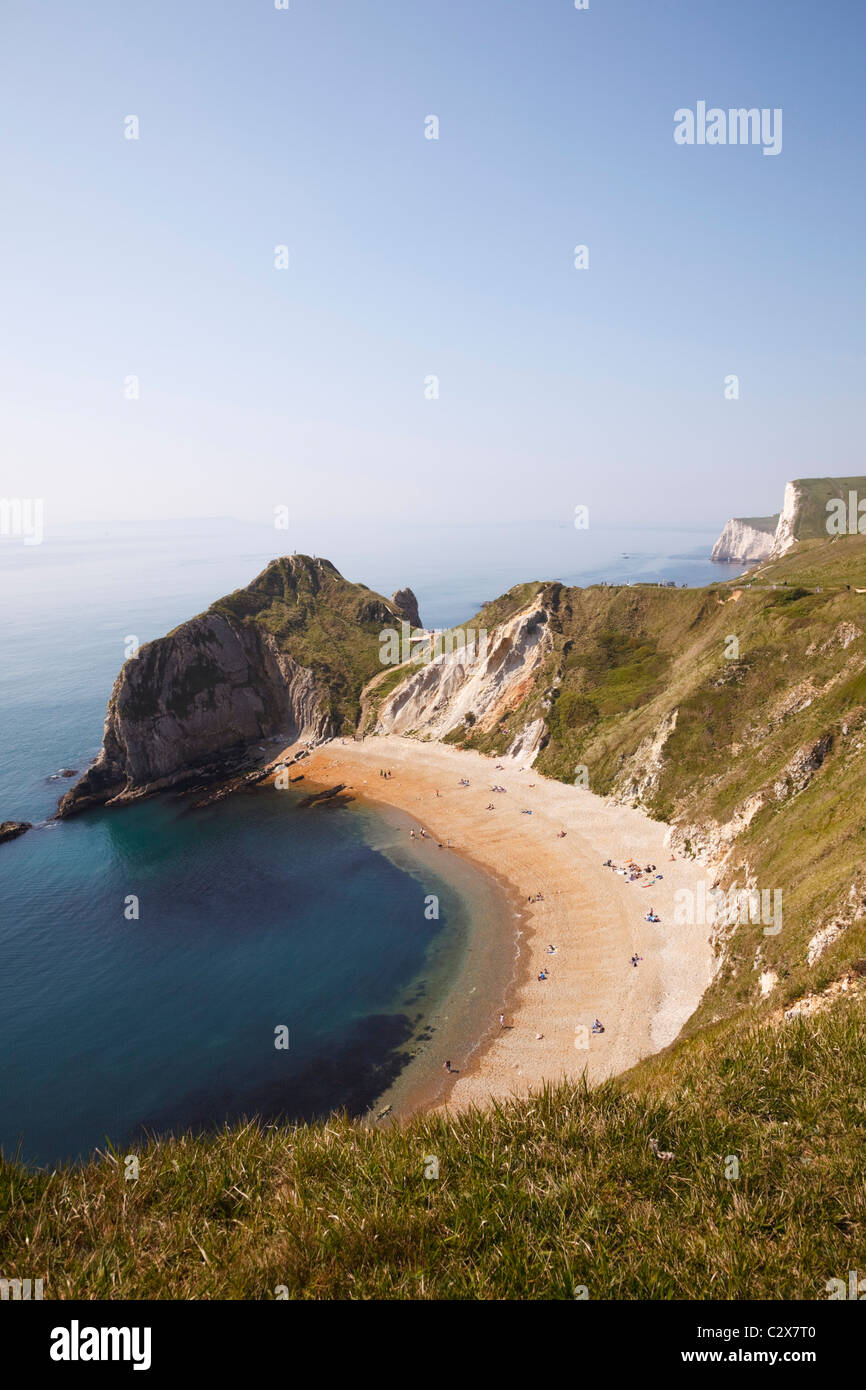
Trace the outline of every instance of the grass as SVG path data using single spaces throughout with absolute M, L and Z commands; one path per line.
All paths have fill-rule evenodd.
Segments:
M 729 1027 L 724 1037 L 707 1035 L 596 1089 L 561 1084 L 531 1098 L 452 1118 L 418 1117 L 402 1128 L 372 1129 L 342 1118 L 294 1128 L 248 1124 L 205 1138 L 179 1137 L 141 1150 L 138 1181 L 126 1181 L 122 1154 L 46 1175 L 0 1165 L 0 1237 L 5 1271 L 45 1279 L 46 1298 L 272 1298 L 280 1285 L 294 1298 L 572 1299 L 576 1286 L 585 1285 L 591 1298 L 822 1298 L 827 1280 L 866 1266 L 866 1169 L 864 1158 L 866 1011 L 851 1002 L 812 1020 L 777 1027 Z M 438 1179 L 425 1178 L 432 1157 L 438 1161 Z M 650 1139 L 674 1159 L 656 1159 Z

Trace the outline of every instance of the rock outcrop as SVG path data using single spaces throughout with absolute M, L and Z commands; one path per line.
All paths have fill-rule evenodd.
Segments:
M 0 844 L 15 839 L 22 835 L 32 828 L 32 823 L 24 821 L 5 821 L 0 824 Z
M 60 803 L 59 814 L 66 817 L 94 805 L 124 803 L 166 788 L 235 773 L 248 757 L 250 746 L 276 736 L 287 744 L 300 739 L 315 741 L 338 733 L 350 721 L 363 685 L 378 668 L 378 635 L 383 626 L 396 622 L 396 609 L 363 586 L 350 584 L 326 561 L 295 556 L 272 563 L 251 585 L 222 600 L 162 638 L 145 645 L 121 669 L 109 701 L 101 752 L 94 763 Z
M 467 628 L 464 641 L 449 654 L 441 655 L 410 675 L 386 698 L 379 710 L 375 733 L 412 733 L 426 738 L 439 739 L 461 727 L 486 729 L 504 721 L 533 685 L 536 672 L 552 644 L 548 612 L 536 599 L 489 634 L 474 634 Z M 514 731 L 513 754 L 530 763 L 537 753 L 544 727 L 540 719 L 530 730 Z
M 713 548 L 711 555 L 713 561 L 736 561 L 743 562 L 756 561 L 767 558 L 772 551 L 779 514 L 767 517 L 747 518 L 732 518 L 728 520 Z
M 101 751 L 95 763 L 60 803 L 60 815 L 68 815 L 94 804 L 130 800 L 179 783 L 183 777 L 231 770 L 252 742 L 280 734 L 287 743 L 301 737 L 321 738 L 333 731 L 327 711 L 327 691 L 318 684 L 313 673 L 279 651 L 272 636 L 252 624 L 244 625 L 210 612 L 184 624 L 169 636 L 147 645 L 120 672 L 110 698 Z
M 417 599 L 411 588 L 405 588 L 397 591 L 393 594 L 391 602 L 401 618 L 409 623 L 412 628 L 422 628 Z

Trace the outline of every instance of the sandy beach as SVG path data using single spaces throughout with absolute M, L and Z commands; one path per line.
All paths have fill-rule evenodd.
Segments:
M 529 767 L 436 743 L 390 736 L 325 743 L 291 770 L 319 788 L 344 783 L 354 796 L 398 808 L 413 818 L 417 836 L 408 843 L 419 857 L 458 853 L 498 878 L 513 905 L 513 922 L 503 922 L 503 951 L 520 950 L 515 984 L 490 1021 L 493 1034 L 469 1059 L 451 1058 L 457 1072 L 446 1103 L 454 1109 L 528 1092 L 547 1080 L 578 1077 L 585 1071 L 591 1081 L 620 1072 L 674 1040 L 711 980 L 713 960 L 706 927 L 674 923 L 674 892 L 707 880 L 707 870 L 689 860 L 673 859 L 664 842 L 667 827 L 632 808 L 616 805 L 583 789 L 547 779 Z M 633 882 L 603 864 L 609 859 L 621 867 L 628 859 L 657 869 Z M 596 1017 L 605 1025 L 603 1034 L 587 1034 Z M 644 920 L 651 907 L 660 922 Z

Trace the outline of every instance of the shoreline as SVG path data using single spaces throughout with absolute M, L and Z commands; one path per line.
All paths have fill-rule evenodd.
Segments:
M 388 799 L 373 797 L 355 787 L 344 791 L 362 813 L 373 812 L 378 825 L 400 834 L 399 846 L 378 834 L 368 842 L 401 870 L 416 879 L 426 893 L 444 885 L 456 901 L 451 906 L 464 937 L 456 953 L 454 938 L 432 945 L 432 968 L 426 967 L 422 978 L 437 977 L 437 987 L 425 1001 L 423 1022 L 407 1045 L 410 1049 L 421 1035 L 424 1040 L 366 1114 L 374 1121 L 385 1107 L 390 1107 L 389 1118 L 407 1118 L 410 1114 L 437 1108 L 445 1104 L 460 1076 L 470 1074 L 475 1057 L 484 1051 L 494 1035 L 489 1021 L 502 998 L 512 996 L 518 967 L 519 924 L 510 884 L 467 854 L 441 853 L 429 826 L 424 825 L 429 843 L 412 863 L 412 842 L 406 843 L 411 827 L 417 832 L 423 821 Z M 437 953 L 448 953 L 445 988 L 435 964 Z M 428 851 L 435 854 L 429 878 L 424 882 Z M 442 1070 L 442 1057 L 455 1059 L 451 1074 Z
M 674 1040 L 712 979 L 714 956 L 704 928 L 673 923 L 674 892 L 707 880 L 707 868 L 672 855 L 664 840 L 669 827 L 639 811 L 544 777 L 527 765 L 390 734 L 357 741 L 335 739 L 317 747 L 291 769 L 315 788 L 344 783 L 346 793 L 362 802 L 392 808 L 411 817 L 417 832 L 407 845 L 419 862 L 450 840 L 454 854 L 496 883 L 514 916 L 491 925 L 498 962 L 513 942 L 511 980 L 491 1003 L 491 1020 L 458 1059 L 449 1085 L 388 1088 L 381 1101 L 396 1093 L 390 1118 L 401 1118 L 420 1109 L 459 1109 L 525 1094 L 547 1081 L 586 1077 L 591 1083 L 623 1071 Z M 603 866 L 608 857 L 621 866 L 631 856 L 641 865 L 653 863 L 658 874 L 633 882 Z M 597 1015 L 606 1031 L 593 1036 L 588 1029 Z M 658 924 L 644 920 L 650 905 L 661 920 Z M 391 768 L 392 778 L 379 778 L 379 768 Z M 504 785 L 505 793 L 490 792 L 491 785 Z

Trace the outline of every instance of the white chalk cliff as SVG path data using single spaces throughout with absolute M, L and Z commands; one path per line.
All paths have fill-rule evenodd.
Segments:
M 495 629 L 488 640 L 480 641 L 465 645 L 424 665 L 400 684 L 380 706 L 375 733 L 412 734 L 438 740 L 462 725 L 484 729 L 507 721 L 508 713 L 521 703 L 533 683 L 535 674 L 552 645 L 548 613 L 536 597 L 532 603 Z M 508 753 L 528 764 L 535 758 L 545 726 L 540 718 L 526 728 L 514 731 L 514 739 Z
M 791 481 L 786 484 L 783 507 L 779 517 L 771 553 L 774 557 L 783 554 L 792 547 L 796 539 L 795 530 L 801 507 L 801 494 L 797 481 Z
M 866 477 L 865 476 L 801 478 L 787 482 L 782 510 L 777 517 L 735 518 L 728 521 L 713 549 L 711 559 L 716 560 L 759 561 L 769 558 L 774 559 L 789 552 L 798 541 L 825 538 L 828 534 L 827 518 L 831 505 L 850 504 L 848 500 L 853 492 L 856 501 L 866 496 Z
M 767 558 L 773 549 L 775 534 L 779 515 L 759 518 L 731 518 L 726 523 L 712 550 L 711 557 L 712 561 L 756 561 Z

